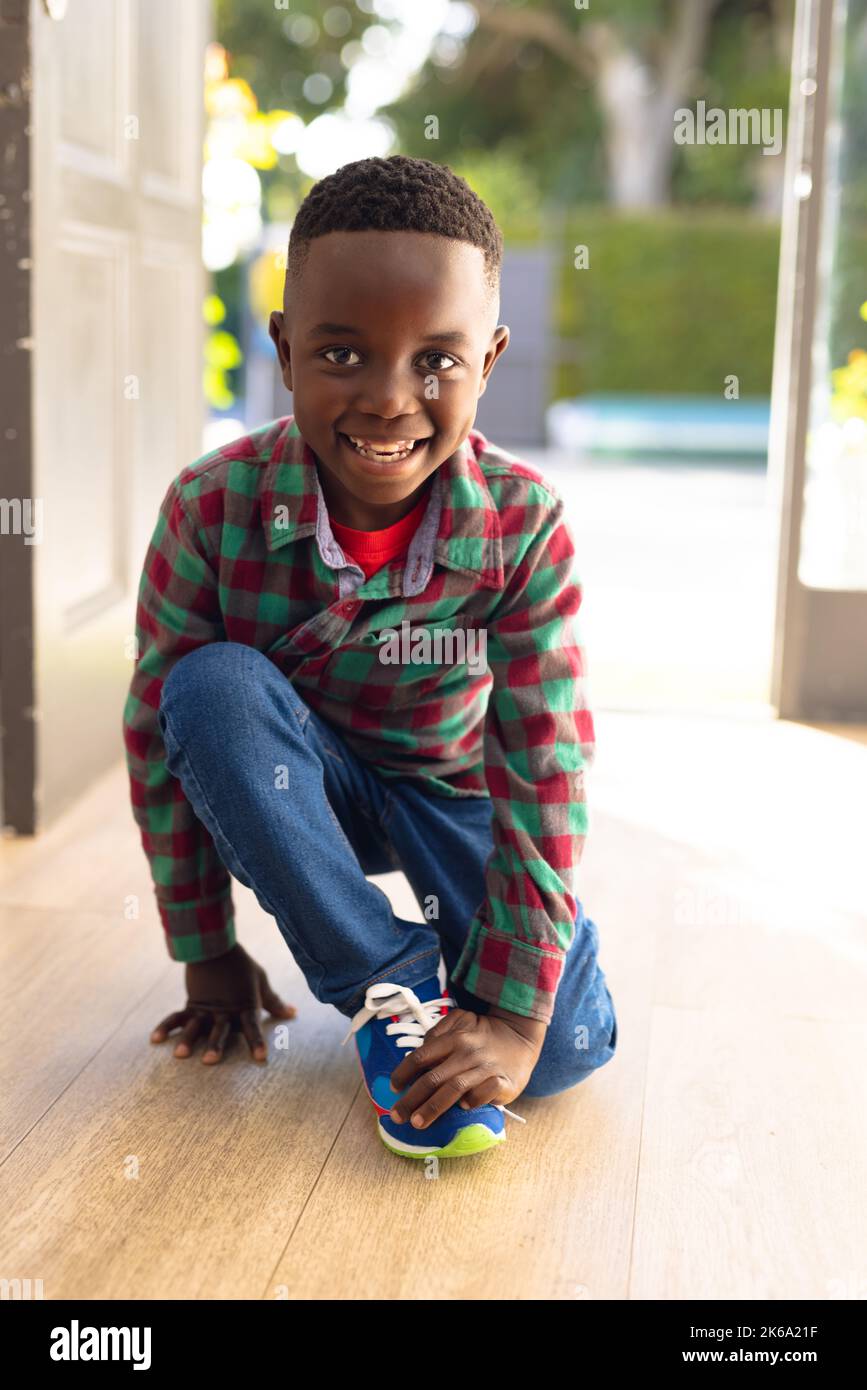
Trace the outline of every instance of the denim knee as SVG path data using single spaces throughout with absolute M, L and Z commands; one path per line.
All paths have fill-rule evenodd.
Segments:
M 522 1096 L 541 1097 L 551 1096 L 575 1087 L 611 1060 L 616 1052 L 618 1027 L 612 999 L 607 987 L 603 980 L 604 998 L 593 1012 L 595 1016 L 589 1021 L 576 1022 L 569 1018 L 557 1026 L 557 1031 L 552 1035 L 553 1021 L 538 1061 Z
M 174 746 L 175 736 L 183 742 L 194 732 L 197 740 L 223 737 L 220 727 L 222 713 L 232 720 L 241 688 L 243 662 L 249 649 L 244 644 L 216 642 L 205 644 L 192 650 L 177 660 L 163 682 L 157 716 L 157 721 L 167 747 Z
M 181 693 L 195 697 L 206 693 L 212 695 L 221 680 L 228 680 L 236 690 L 241 665 L 248 659 L 247 654 L 254 649 L 243 643 L 223 642 L 206 643 L 190 651 L 176 661 L 163 683 L 160 702 L 161 706 L 170 694 L 174 699 Z
M 309 712 L 292 685 L 262 651 L 247 644 L 229 641 L 205 643 L 177 660 L 165 679 L 161 691 L 158 718 L 160 727 L 164 729 L 164 710 L 171 705 L 175 714 L 184 708 L 192 710 L 200 721 L 204 714 L 215 725 L 221 712 L 233 718 L 244 689 L 245 679 L 252 665 L 256 667 L 254 682 L 257 690 L 267 691 L 270 683 L 271 692 L 290 705 L 295 705 L 302 726 Z

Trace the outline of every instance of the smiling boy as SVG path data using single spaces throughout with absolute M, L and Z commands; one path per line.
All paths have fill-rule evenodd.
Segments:
M 550 1095 L 575 1085 L 612 1058 L 618 1035 L 612 1000 L 597 959 L 598 931 L 572 890 L 587 828 L 584 774 L 595 749 L 592 717 L 585 703 L 583 654 L 571 625 L 582 599 L 561 500 L 547 479 L 473 430 L 477 403 L 510 332 L 498 322 L 502 237 L 486 205 L 447 167 L 398 155 L 349 163 L 314 186 L 299 209 L 290 237 L 283 310 L 271 315 L 270 332 L 295 411 L 183 469 L 165 495 L 143 568 L 137 615 L 139 655 L 123 718 L 133 807 L 151 867 L 169 954 L 186 965 L 187 1005 L 153 1030 L 156 1043 L 182 1028 L 175 1056 L 189 1056 L 199 1034 L 208 1035 L 204 1061 L 220 1061 L 229 1031 L 241 1028 L 256 1059 L 267 1056 L 257 1009 L 292 1016 L 235 938 L 229 870 L 274 918 L 314 995 L 346 1015 L 382 1141 L 395 1152 L 415 1157 L 473 1154 L 503 1141 L 505 1104 L 520 1095 Z M 401 919 L 367 875 L 402 868 L 423 910 L 424 924 Z M 396 661 L 392 635 L 407 625 L 434 638 Z M 442 641 L 457 635 L 485 639 L 485 668 L 461 658 L 471 647 Z

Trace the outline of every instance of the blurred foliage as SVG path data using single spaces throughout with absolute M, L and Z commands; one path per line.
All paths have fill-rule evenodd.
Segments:
M 590 74 L 578 72 L 563 53 L 535 39 L 489 32 L 480 24 L 466 41 L 449 40 L 434 51 L 399 101 L 379 111 L 396 129 L 395 150 L 462 168 L 501 151 L 531 184 L 540 206 L 606 200 L 604 128 Z M 335 5 L 293 0 L 291 13 L 254 0 L 215 0 L 216 35 L 229 51 L 232 77 L 250 85 L 262 110 L 290 110 L 306 121 L 343 105 L 349 64 L 360 51 L 362 35 L 374 24 L 389 30 L 398 27 L 351 0 Z M 717 0 L 705 63 L 688 76 L 686 102 L 702 97 L 711 105 L 787 107 L 788 59 L 781 36 L 790 30 L 794 0 Z M 500 8 L 544 12 L 579 35 L 584 20 L 607 21 L 651 71 L 660 58 L 664 36 L 675 8 L 670 0 L 593 0 L 586 16 L 576 12 L 573 0 L 499 0 Z M 764 157 L 753 146 L 678 146 L 672 186 L 676 201 L 746 203 L 752 200 L 754 165 Z M 313 183 L 299 174 L 293 159 L 280 158 L 277 168 L 292 181 L 295 205 Z M 327 100 L 311 100 L 309 78 L 319 74 L 331 85 Z M 426 139 L 425 119 L 434 113 L 440 121 L 437 140 Z
M 581 361 L 562 363 L 557 371 L 554 395 L 560 397 L 599 391 L 721 393 L 726 375 L 737 374 L 741 396 L 764 395 L 770 391 L 779 244 L 778 227 L 733 213 L 669 210 L 653 215 L 616 215 L 604 209 L 583 209 L 570 215 L 563 243 L 570 249 L 559 268 L 556 331 L 579 347 Z M 583 244 L 589 248 L 589 269 L 575 269 L 572 248 Z
M 203 306 L 203 312 L 205 323 L 212 327 L 217 324 L 223 322 L 226 316 L 226 306 L 217 294 L 206 295 Z
M 391 121 L 397 133 L 396 148 L 409 155 L 447 164 L 465 176 L 464 169 L 481 162 L 489 151 L 504 151 L 515 169 L 522 171 L 522 183 L 532 182 L 537 204 L 571 204 L 581 199 L 604 201 L 607 187 L 602 122 L 590 83 L 536 42 L 504 45 L 478 31 L 469 40 L 462 63 L 453 68 L 427 62 L 410 91 L 379 113 Z M 434 113 L 438 121 L 438 138 L 426 139 L 426 117 Z M 506 52 L 511 55 L 505 70 Z
M 775 48 L 775 32 L 770 13 L 749 8 L 745 14 L 727 6 L 716 16 L 706 70 L 691 83 L 690 102 L 702 97 L 710 107 L 781 110 L 783 135 L 788 109 L 790 75 L 788 62 L 783 62 Z M 756 181 L 769 157 L 752 145 L 680 145 L 672 181 L 673 202 L 748 205 L 754 202 L 757 190 Z
M 348 42 L 358 44 L 364 31 L 372 24 L 380 22 L 375 15 L 362 12 L 352 0 L 343 5 L 318 3 L 314 0 L 292 0 L 291 10 L 278 9 L 272 0 L 214 0 L 215 36 L 230 52 L 232 77 L 244 79 L 256 94 L 260 108 L 289 108 L 307 122 L 324 111 L 343 105 L 347 69 L 340 56 Z M 316 74 L 324 74 L 332 84 L 332 91 L 325 102 L 310 100 L 303 92 L 306 79 Z
M 251 261 L 249 272 L 249 305 L 252 316 L 266 330 L 271 312 L 282 307 L 286 257 L 284 251 L 277 253 L 266 249 Z
M 546 223 L 532 175 L 526 168 L 517 152 L 513 152 L 505 143 L 490 152 L 480 151 L 462 156 L 451 166 L 489 207 L 508 245 L 535 244 L 544 236 Z
M 465 155 L 506 146 L 517 163 L 534 178 L 541 203 L 549 206 L 607 199 L 604 129 L 591 76 L 579 73 L 563 54 L 536 40 L 493 35 L 481 26 L 470 37 L 459 65 L 450 68 L 429 59 L 411 91 L 382 112 L 395 126 L 400 151 L 459 167 Z M 687 75 L 684 105 L 703 97 L 710 105 L 780 107 L 785 115 L 788 102 L 788 56 L 779 37 L 791 27 L 793 0 L 721 0 L 712 23 L 704 66 Z M 765 159 L 755 147 L 740 145 L 711 147 L 694 145 L 677 147 L 671 190 L 676 201 L 748 203 L 754 199 L 753 176 L 756 159 Z M 653 70 L 673 8 L 668 0 L 594 0 L 586 18 L 610 21 L 626 44 Z M 571 0 L 530 0 L 510 7 L 551 12 L 579 33 L 583 16 L 576 16 Z M 433 112 L 439 119 L 439 139 L 425 139 L 425 117 Z
M 547 43 L 478 29 L 465 41 L 447 40 L 435 48 L 400 100 L 378 112 L 396 128 L 395 150 L 451 165 L 489 205 L 509 246 L 545 241 L 564 252 L 553 329 L 578 344 L 584 356 L 557 369 L 556 395 L 599 390 L 719 392 L 724 377 L 735 372 L 743 395 L 767 393 L 770 385 L 779 238 L 777 225 L 746 215 L 772 162 L 753 145 L 677 146 L 671 184 L 672 206 L 652 215 L 615 215 L 606 208 L 605 129 L 591 71 L 582 72 Z M 288 222 L 313 183 L 290 155 L 275 156 L 268 139 L 274 122 L 292 112 L 306 122 L 343 105 L 348 67 L 361 50 L 361 37 L 372 24 L 393 28 L 366 0 L 333 5 L 294 0 L 290 12 L 257 0 L 215 0 L 216 38 L 228 51 L 235 101 L 251 98 L 247 157 L 260 173 L 265 219 Z M 718 0 L 705 59 L 685 80 L 684 105 L 703 98 L 709 106 L 788 107 L 788 46 L 794 0 Z M 659 62 L 674 0 L 592 0 L 592 17 L 616 25 L 621 39 L 654 71 Z M 281 298 L 282 266 L 270 250 L 258 258 L 251 269 L 250 310 L 262 324 Z M 223 332 L 240 339 L 245 285 L 237 265 L 215 276 L 215 288 L 228 310 Z M 222 337 L 213 344 L 213 397 L 228 400 L 237 385 L 230 347 Z M 584 20 L 570 0 L 499 0 L 504 9 L 547 12 L 576 30 Z M 572 265 L 571 246 L 589 244 L 592 270 L 579 272 Z M 438 139 L 425 139 L 426 117 L 438 117 Z M 307 82 L 320 73 L 331 87 L 322 101 L 323 86 Z
M 849 354 L 846 366 L 834 369 L 831 373 L 833 391 L 831 403 L 831 413 L 834 420 L 843 421 L 855 416 L 867 419 L 867 352 L 862 349 L 853 349 Z
M 839 367 L 838 388 L 849 396 L 851 385 L 857 376 L 863 384 L 863 362 L 856 356 L 864 346 L 864 310 L 863 299 L 867 261 L 867 164 L 864 157 L 867 146 L 867 0 L 850 0 L 846 17 L 845 53 L 840 96 L 841 113 L 840 128 L 842 138 L 838 153 L 839 167 L 829 172 L 836 194 L 836 207 L 824 230 L 834 238 L 826 260 L 829 272 L 830 318 L 828 333 L 830 361 Z M 842 403 L 837 399 L 834 409 L 839 418 Z
M 212 292 L 206 296 L 203 306 L 203 317 L 210 330 L 205 336 L 203 383 L 205 399 L 213 411 L 229 410 L 235 402 L 239 375 L 243 360 L 238 334 L 218 325 L 227 322 L 227 305 L 220 293 Z M 214 277 L 217 284 L 222 279 L 227 281 L 230 286 L 239 279 L 232 266 L 229 271 L 220 272 Z

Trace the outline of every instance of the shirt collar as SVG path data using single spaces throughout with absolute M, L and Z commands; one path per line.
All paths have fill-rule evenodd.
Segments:
M 478 459 L 489 443 L 479 431 L 470 431 L 468 437 L 436 471 L 423 520 L 411 541 L 404 570 L 403 593 L 407 596 L 422 592 L 431 578 L 434 562 L 473 576 L 479 585 L 493 589 L 503 588 L 502 530 L 498 511 Z M 267 457 L 260 493 L 262 518 L 268 549 L 273 551 L 288 543 L 313 534 L 324 563 L 340 569 L 341 551 L 333 535 L 312 449 L 301 436 L 293 416 L 288 416 L 277 422 L 279 429 Z

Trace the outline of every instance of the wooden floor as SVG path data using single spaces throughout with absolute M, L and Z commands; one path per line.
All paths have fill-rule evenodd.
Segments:
M 619 1049 L 614 1061 L 570 1094 L 510 1104 L 528 1123 L 510 1121 L 504 1149 L 442 1166 L 436 1180 L 379 1143 L 342 1016 L 312 999 L 271 918 L 236 884 L 240 937 L 299 1011 L 283 1050 L 271 1046 L 268 1065 L 256 1067 L 239 1046 L 216 1068 L 148 1043 L 149 1029 L 183 1000 L 182 970 L 165 952 L 121 764 L 42 837 L 0 844 L 0 1017 L 4 1101 L 0 1115 L 0 1276 L 43 1280 L 45 1298 L 229 1299 L 503 1299 L 864 1298 L 867 1294 L 867 896 L 864 789 L 867 784 L 867 731 L 799 726 L 770 719 L 597 713 L 598 756 L 590 785 L 591 831 L 581 869 L 580 897 L 601 932 L 601 958 L 619 1014 Z M 407 913 L 405 882 L 393 875 L 387 885 Z

